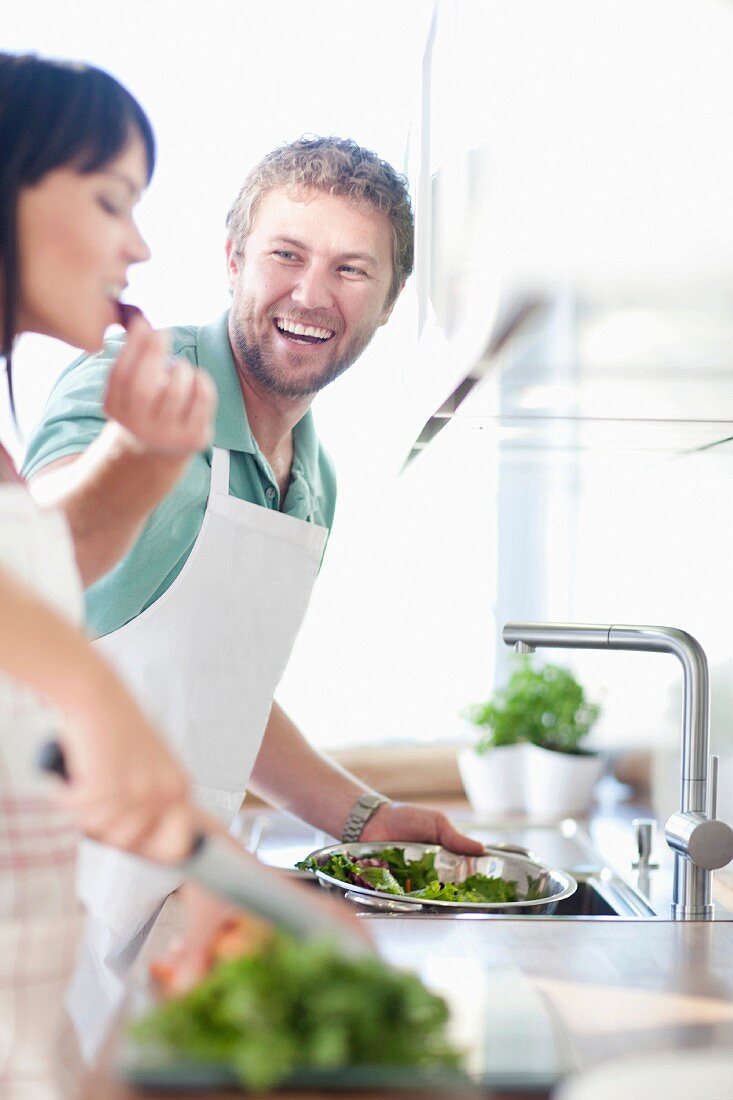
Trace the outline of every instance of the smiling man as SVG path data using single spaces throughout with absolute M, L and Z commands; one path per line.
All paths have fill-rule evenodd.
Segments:
M 351 366 L 387 319 L 413 266 L 413 221 L 405 181 L 383 160 L 349 140 L 312 138 L 276 149 L 251 172 L 228 215 L 227 267 L 232 308 L 211 326 L 174 328 L 170 333 L 171 353 L 210 373 L 219 392 L 213 449 L 194 457 L 181 481 L 153 508 L 140 470 L 149 461 L 152 481 L 163 483 L 160 448 L 147 457 L 141 440 L 116 432 L 114 446 L 104 443 L 106 375 L 119 352 L 119 337 L 96 357 L 77 360 L 60 379 L 28 448 L 25 470 L 39 499 L 65 507 L 86 581 L 88 617 L 102 647 L 170 737 L 189 769 L 201 804 L 229 824 L 237 813 L 247 786 L 330 834 L 348 839 L 440 842 L 459 851 L 480 852 L 481 846 L 458 833 L 441 813 L 386 800 L 314 750 L 273 699 L 307 606 L 334 513 L 335 481 L 332 464 L 318 441 L 310 409 L 315 394 Z M 104 1021 L 100 996 L 115 1006 L 121 980 L 176 881 L 98 845 L 87 847 L 81 891 L 91 915 L 90 932 L 72 1006 L 87 1034 Z

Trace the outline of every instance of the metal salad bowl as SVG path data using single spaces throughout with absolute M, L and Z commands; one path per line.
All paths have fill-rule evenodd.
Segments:
M 348 900 L 360 905 L 389 912 L 488 912 L 496 914 L 552 914 L 559 902 L 571 896 L 577 890 L 577 883 L 569 874 L 548 867 L 520 849 L 486 846 L 482 856 L 466 856 L 451 852 L 437 845 L 390 841 L 386 842 L 358 842 L 337 844 L 314 851 L 308 858 L 323 864 L 333 855 L 344 855 L 354 859 L 377 857 L 383 849 L 402 848 L 407 862 L 417 861 L 427 852 L 435 852 L 435 868 L 441 882 L 460 883 L 475 873 L 501 878 L 515 882 L 519 900 L 512 902 L 455 902 L 396 895 L 339 880 L 318 869 L 315 873 L 321 886 L 330 890 L 336 889 L 344 891 Z

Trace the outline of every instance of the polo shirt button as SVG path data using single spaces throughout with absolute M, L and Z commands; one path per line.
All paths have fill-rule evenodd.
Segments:
M 270 500 L 274 499 L 276 495 L 276 489 L 270 485 L 265 491 L 266 497 Z

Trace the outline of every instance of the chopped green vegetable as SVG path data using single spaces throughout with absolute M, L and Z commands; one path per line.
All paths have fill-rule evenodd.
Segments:
M 498 877 L 494 878 L 475 873 L 459 884 L 449 882 L 442 884 L 436 879 L 429 883 L 424 889 L 411 892 L 411 896 L 431 900 L 474 903 L 485 902 L 513 902 L 517 900 L 516 882 L 511 882 Z
M 377 860 L 366 863 L 362 860 L 353 860 L 342 854 L 335 854 L 320 864 L 311 857 L 297 863 L 295 868 L 314 872 L 319 870 L 333 878 L 351 884 L 366 885 L 382 892 L 401 895 L 405 892 L 388 866 L 374 866 Z
M 327 862 L 320 864 L 310 856 L 294 865 L 297 869 L 315 872 L 321 870 L 332 877 L 345 882 L 352 882 L 352 875 L 358 872 L 357 866 L 347 855 L 335 854 L 329 858 Z
M 461 903 L 503 903 L 538 899 L 542 897 L 539 879 L 529 878 L 526 896 L 519 897 L 516 882 L 477 873 L 468 877 L 461 883 L 441 883 L 435 868 L 435 852 L 427 851 L 418 860 L 410 861 L 405 858 L 405 848 L 388 847 L 354 858 L 339 854 L 332 855 L 320 863 L 311 857 L 296 864 L 299 869 L 318 870 L 329 876 L 351 884 L 365 886 L 385 893 L 409 896 L 426 900 L 447 901 Z
M 360 878 L 365 880 L 377 890 L 391 894 L 404 895 L 405 892 L 393 874 L 388 868 L 371 866 L 361 866 L 358 873 Z
M 490 902 L 513 902 L 518 900 L 516 881 L 507 880 L 497 876 L 493 877 L 478 874 L 474 874 L 466 878 L 460 885 L 460 890 L 475 891 L 479 896 L 479 900 Z
M 470 892 L 461 893 L 457 885 L 453 883 L 440 883 L 440 880 L 435 879 L 422 889 L 417 891 L 413 891 L 410 896 L 421 898 L 427 900 L 435 900 L 456 902 L 460 900 L 472 902 L 482 900 L 477 894 L 469 896 L 465 894 Z
M 372 857 L 388 863 L 394 877 L 407 892 L 412 892 L 425 886 L 438 877 L 435 868 L 435 851 L 426 851 L 418 860 L 406 861 L 404 848 L 394 847 L 388 847 L 374 853 Z M 406 888 L 409 881 L 410 887 Z
M 428 991 L 416 976 L 397 972 L 375 957 L 344 958 L 327 940 L 301 942 L 280 932 L 255 953 L 220 963 L 202 983 L 184 997 L 166 1002 L 132 1026 L 132 1034 L 140 1043 L 152 1043 L 175 1055 L 230 1067 L 246 1088 L 268 1090 L 302 1068 L 334 1069 L 348 1065 L 375 1065 L 412 1066 L 424 1069 L 459 1066 L 459 1057 L 444 1037 L 448 1011 L 444 1000 Z

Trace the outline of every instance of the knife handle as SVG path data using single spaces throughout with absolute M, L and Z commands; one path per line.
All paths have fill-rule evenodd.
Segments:
M 42 745 L 37 757 L 37 765 L 42 770 L 55 775 L 65 782 L 70 780 L 63 749 L 58 741 L 52 740 Z M 206 842 L 207 838 L 205 833 L 197 830 L 193 835 L 192 843 L 188 858 L 192 857 L 198 853 Z
M 69 776 L 63 750 L 59 742 L 54 739 L 44 744 L 39 751 L 37 759 L 37 763 L 40 769 L 52 774 L 56 775 L 65 782 L 69 780 Z

